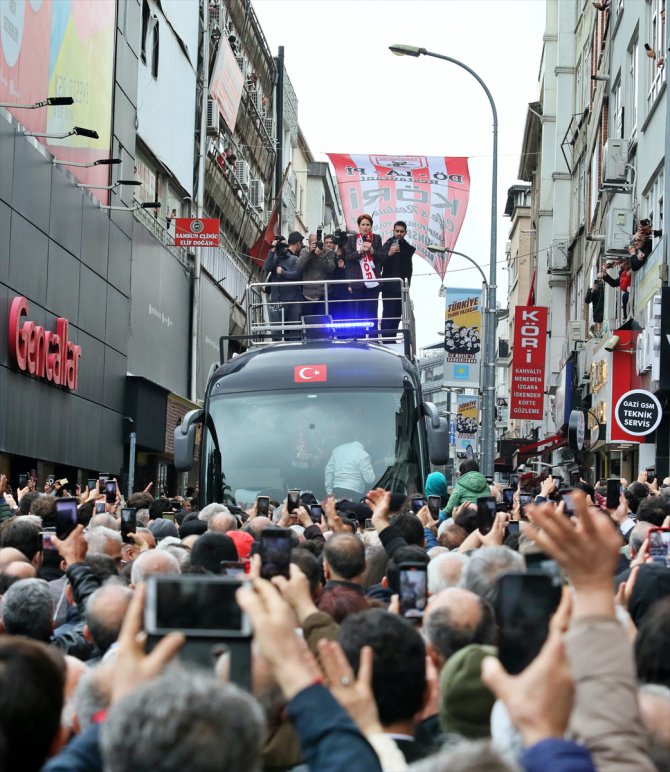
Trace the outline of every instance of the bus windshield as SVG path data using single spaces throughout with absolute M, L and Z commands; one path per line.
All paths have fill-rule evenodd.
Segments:
M 249 508 L 259 494 L 283 501 L 289 488 L 311 491 L 320 501 L 328 495 L 356 500 L 378 485 L 395 492 L 410 494 L 423 489 L 422 453 L 417 426 L 420 414 L 413 389 L 399 390 L 326 389 L 312 392 L 258 392 L 217 396 L 210 400 L 201 450 L 205 461 L 204 489 L 201 496 L 202 502 L 216 501 Z

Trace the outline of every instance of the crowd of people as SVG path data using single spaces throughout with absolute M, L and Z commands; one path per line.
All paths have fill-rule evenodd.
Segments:
M 649 556 L 649 538 L 670 525 L 670 478 L 661 483 L 646 472 L 625 487 L 614 509 L 605 489 L 581 481 L 567 491 L 556 478 L 525 474 L 511 493 L 486 479 L 469 459 L 453 492 L 440 472 L 429 474 L 420 500 L 373 488 L 361 501 L 327 499 L 320 503 L 306 491 L 295 504 L 271 502 L 266 515 L 258 500 L 249 510 L 153 496 L 149 489 L 124 499 L 104 494 L 99 485 L 77 491 L 77 526 L 63 539 L 53 532 L 56 502 L 68 494 L 61 484 L 57 496 L 25 487 L 10 495 L 6 477 L 0 478 L 0 769 L 57 771 L 188 770 L 192 772 L 275 770 L 371 772 L 375 770 L 577 772 L 670 770 L 670 566 Z M 235 600 L 251 623 L 249 690 L 242 687 L 224 647 L 205 669 L 189 667 L 180 658 L 191 640 L 177 630 L 148 645 L 143 618 L 151 577 L 217 576 L 236 563 L 245 570 Z M 544 622 L 534 606 L 518 612 L 530 626 L 520 638 L 509 637 L 509 587 L 536 576 L 551 577 L 557 608 Z M 260 545 L 269 533 L 290 541 L 290 565 L 285 573 L 266 579 Z M 506 656 L 526 651 L 528 638 L 539 644 L 519 669 L 505 670 Z M 130 508 L 137 514 L 134 532 L 123 533 L 121 511 Z M 482 517 L 482 503 L 496 504 L 488 522 Z
M 312 233 L 308 237 L 308 246 L 303 246 L 304 236 L 295 230 L 284 240 L 282 236 L 275 240 L 264 266 L 268 279 L 267 289 L 272 307 L 271 322 L 290 326 L 288 331 L 276 329 L 272 332 L 275 339 L 300 337 L 298 326 L 303 316 L 329 314 L 335 321 L 368 322 L 368 335 L 391 341 L 395 339 L 402 317 L 402 293 L 400 281 L 384 282 L 379 279 L 403 280 L 410 286 L 412 274 L 412 257 L 416 249 L 406 241 L 407 224 L 398 220 L 393 227 L 393 236 L 383 243 L 379 234 L 372 233 L 373 221 L 371 215 L 363 214 L 357 218 L 357 233 L 327 234 Z M 383 304 L 382 316 L 378 319 L 378 307 L 380 296 Z M 301 285 L 301 281 L 316 283 Z M 328 286 L 327 281 L 337 282 Z

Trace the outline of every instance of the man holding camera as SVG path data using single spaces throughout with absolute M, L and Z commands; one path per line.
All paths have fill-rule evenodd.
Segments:
M 412 258 L 416 248 L 410 245 L 405 239 L 407 228 L 406 223 L 398 220 L 394 225 L 392 238 L 388 239 L 382 247 L 382 278 L 402 279 L 410 286 L 412 274 Z M 382 283 L 383 310 L 381 328 L 381 337 L 392 339 L 386 342 L 393 342 L 397 333 L 402 313 L 401 288 L 399 282 Z
M 303 244 L 303 235 L 296 231 L 290 234 L 287 244 L 281 236 L 273 242 L 273 249 L 269 254 L 264 266 L 264 270 L 269 273 L 268 278 L 270 290 L 270 301 L 273 307 L 270 312 L 270 319 L 274 326 L 279 323 L 295 325 L 300 321 L 302 298 L 301 286 L 287 283 L 299 281 L 302 277 L 302 273 L 298 266 L 298 256 Z M 283 331 L 272 330 L 272 340 L 291 339 L 299 339 L 299 331 L 292 332 L 283 336 Z
M 308 247 L 302 249 L 297 261 L 297 266 L 301 273 L 303 281 L 319 281 L 324 282 L 332 276 L 335 265 L 335 254 L 333 250 L 325 248 L 324 241 L 320 240 L 321 232 L 320 228 L 316 234 L 313 233 L 309 235 Z M 325 295 L 325 284 L 305 284 L 303 288 L 303 294 L 302 315 L 323 315 L 325 311 L 324 299 Z
M 593 324 L 590 330 L 594 336 L 600 336 L 604 317 L 604 289 L 603 272 L 598 272 L 591 287 L 587 291 L 585 297 L 585 303 L 592 304 L 592 318 Z

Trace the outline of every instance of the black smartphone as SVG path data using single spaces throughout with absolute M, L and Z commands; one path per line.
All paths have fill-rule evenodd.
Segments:
M 509 485 L 510 487 L 517 488 L 519 484 L 519 476 L 517 475 L 510 475 L 509 481 Z
M 246 573 L 245 568 L 245 563 L 241 561 L 221 561 L 221 574 L 228 576 L 242 576 Z
M 427 565 L 423 563 L 400 563 L 399 568 L 399 604 L 401 617 L 419 620 L 423 617 L 427 601 Z
M 374 531 L 375 529 L 373 525 L 371 517 L 364 520 L 366 521 L 365 522 L 364 527 L 366 531 Z
M 561 499 L 564 504 L 564 510 L 566 515 L 571 517 L 575 515 L 575 511 L 573 495 L 573 488 L 566 488 L 560 491 Z
M 287 508 L 289 514 L 293 513 L 300 505 L 300 490 L 296 489 L 292 489 L 287 491 Z
M 258 516 L 268 517 L 269 515 L 270 500 L 269 496 L 259 496 L 256 500 L 256 512 Z
M 52 540 L 53 532 L 48 531 L 44 531 L 41 535 L 42 542 L 41 546 L 43 551 L 56 551 L 56 548 Z
M 98 478 L 88 478 L 87 483 L 87 487 L 88 485 L 89 492 L 97 491 Z
M 19 489 L 24 489 L 27 485 L 28 479 L 28 475 L 26 474 L 20 474 L 19 476 L 18 485 Z
M 147 578 L 145 614 L 145 629 L 149 635 L 164 635 L 175 630 L 183 633 L 188 637 L 247 637 L 251 635 L 250 619 L 243 613 L 236 600 L 236 591 L 244 583 L 239 577 L 191 574 L 178 576 L 151 576 Z
M 645 50 L 648 51 L 652 50 L 649 44 L 647 43 L 645 43 L 644 46 Z
M 520 533 L 520 521 L 509 521 L 507 524 L 507 529 L 508 535 L 516 535 Z
M 513 507 L 513 503 L 514 495 L 517 489 L 510 487 L 503 489 L 503 500 L 509 509 Z
M 67 538 L 77 525 L 77 503 L 75 499 L 71 498 L 61 498 L 56 500 L 55 505 L 55 513 L 56 535 L 58 539 L 63 540 Z
M 175 513 L 173 512 L 164 512 L 162 515 L 162 519 L 169 520 L 169 521 L 174 523 L 175 521 Z
M 107 480 L 105 483 L 105 495 L 107 503 L 112 504 L 116 502 L 117 495 L 116 482 L 113 480 Z
M 411 498 L 411 509 L 414 514 L 416 514 L 424 507 L 426 502 L 424 497 L 420 496 L 416 496 Z
M 108 479 L 110 479 L 110 475 L 107 473 L 99 473 L 98 480 L 100 488 L 100 492 L 104 490 L 104 486 Z
M 313 504 L 309 506 L 311 520 L 316 524 L 321 523 L 322 518 L 324 513 L 321 504 Z
M 54 475 L 49 475 L 47 478 L 46 482 L 51 488 L 54 484 L 55 479 Z
M 552 475 L 552 477 L 554 481 L 556 486 L 556 490 L 558 490 L 562 487 L 564 482 L 564 478 L 560 475 Z
M 485 535 L 490 532 L 494 523 L 497 511 L 496 508 L 496 501 L 495 497 L 490 496 L 486 497 L 478 497 L 477 502 L 478 528 L 481 535 Z
M 655 467 L 648 467 L 646 468 L 647 476 L 647 481 L 650 485 L 654 482 L 655 478 Z
M 649 530 L 648 535 L 648 553 L 654 563 L 658 563 L 670 568 L 670 528 L 654 527 Z
M 130 543 L 129 534 L 136 532 L 137 527 L 136 512 L 136 508 L 121 508 L 121 534 L 122 538 L 125 543 Z
M 316 232 L 316 245 L 319 249 L 323 249 L 323 228 L 319 227 Z
M 578 470 L 570 472 L 570 486 L 573 487 L 577 485 L 581 480 L 581 472 Z
M 494 478 L 493 476 L 487 475 L 485 479 L 486 479 L 487 484 L 490 485 L 494 484 Z
M 560 601 L 561 587 L 553 582 L 552 578 L 542 573 L 530 573 L 526 574 L 505 574 L 498 579 L 498 596 L 496 606 L 496 617 L 499 627 L 499 650 L 498 655 L 502 665 L 511 674 L 517 674 L 523 671 L 538 654 L 548 634 L 550 620 Z
M 266 579 L 279 575 L 289 578 L 289 571 L 291 547 L 291 533 L 285 529 L 273 528 L 266 528 L 261 532 L 260 541 L 261 569 L 261 576 Z
M 615 509 L 620 505 L 621 487 L 621 483 L 619 478 L 608 478 L 606 485 L 606 509 Z
M 438 495 L 431 495 L 427 497 L 427 503 L 430 514 L 434 518 L 438 517 L 441 505 L 441 497 Z

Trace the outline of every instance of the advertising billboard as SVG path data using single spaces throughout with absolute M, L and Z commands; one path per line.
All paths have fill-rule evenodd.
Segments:
M 482 291 L 474 289 L 461 289 L 446 287 L 445 325 L 445 342 L 444 376 L 443 385 L 448 386 L 477 388 L 479 384 L 482 349 Z
M 478 417 L 479 399 L 477 395 L 457 394 L 457 403 L 456 432 L 455 444 L 457 456 L 471 458 L 475 456 L 477 452 L 478 436 Z
M 76 135 L 60 139 L 38 139 L 60 160 L 87 163 L 100 158 L 108 158 L 111 144 L 116 2 L 112 0 L 4 0 L 0 4 L 0 102 L 17 104 L 32 104 L 50 97 L 72 97 L 75 104 L 30 110 L 8 107 L 14 117 L 28 132 L 64 134 L 76 126 L 97 131 L 99 139 Z M 109 168 L 102 166 L 87 168 L 68 167 L 78 179 L 86 183 L 106 185 L 109 177 Z
M 548 307 L 516 306 L 515 311 L 514 342 L 512 368 L 510 418 L 541 421 L 544 412 L 545 367 Z

